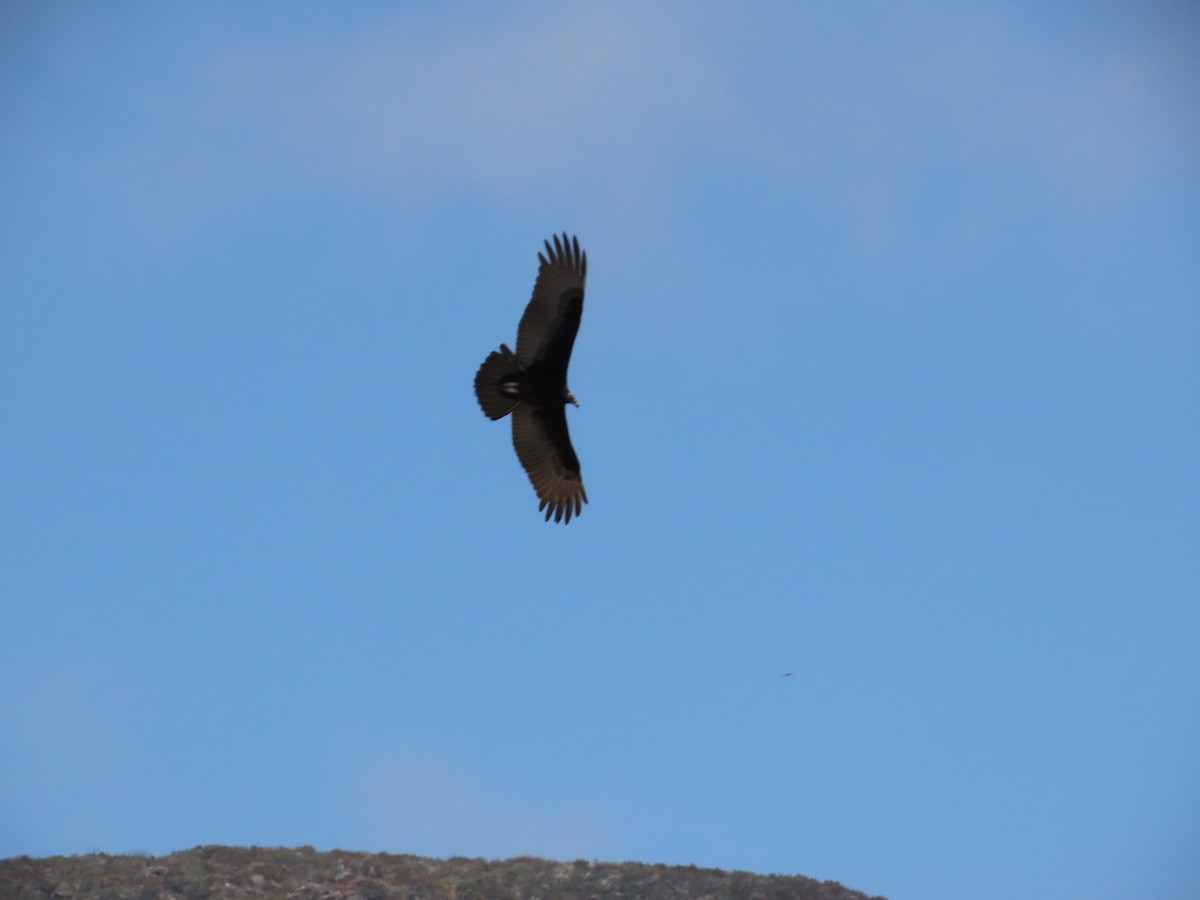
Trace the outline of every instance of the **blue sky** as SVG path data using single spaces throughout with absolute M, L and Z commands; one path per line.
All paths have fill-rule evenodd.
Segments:
M 1200 15 L 1183 3 L 648 4 L 106 4 L 10 2 L 0 12 L 0 470 L 0 855 L 164 851 L 211 843 L 662 862 L 813 875 L 896 898 L 1195 897 L 1200 883 L 1200 46 Z M 472 374 L 489 350 L 514 337 L 543 238 L 568 230 L 589 252 L 588 297 L 571 371 L 570 425 L 592 502 L 569 528 L 544 524 L 503 425 L 486 421 L 471 395 Z

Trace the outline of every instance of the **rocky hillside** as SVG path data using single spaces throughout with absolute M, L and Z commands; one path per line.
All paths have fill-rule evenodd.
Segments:
M 52 900 L 223 900 L 235 898 L 264 898 L 268 900 L 402 900 L 616 900 L 858 900 L 871 900 L 866 895 L 830 881 L 821 882 L 801 876 L 759 875 L 713 869 L 633 863 L 557 862 L 527 857 L 501 861 L 461 858 L 439 860 L 414 856 L 337 851 L 319 852 L 309 847 L 288 849 L 205 846 L 160 857 L 98 854 L 41 858 L 19 857 L 0 860 L 0 898 L 48 898 Z

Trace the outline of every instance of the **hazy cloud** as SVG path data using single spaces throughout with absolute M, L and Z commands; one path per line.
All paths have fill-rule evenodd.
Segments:
M 360 834 L 362 846 L 405 847 L 409 852 L 442 854 L 451 853 L 496 858 L 530 854 L 560 859 L 591 858 L 618 853 L 615 807 L 611 789 L 601 794 L 591 785 L 581 787 L 580 792 L 594 791 L 591 803 L 524 791 L 489 768 L 485 752 L 470 754 L 437 742 L 424 744 L 367 740 L 347 751 L 337 770 L 347 773 L 348 782 L 340 793 L 347 829 Z
M 0 702 L 0 804 L 3 808 L 1 838 L 5 829 L 12 829 L 8 841 L 37 832 L 51 841 L 42 852 L 72 852 L 100 846 L 119 846 L 130 820 L 144 814 L 148 799 L 140 786 L 144 756 L 134 739 L 139 693 L 111 664 L 79 655 L 40 660 L 40 667 L 29 660 L 19 682 L 9 686 Z

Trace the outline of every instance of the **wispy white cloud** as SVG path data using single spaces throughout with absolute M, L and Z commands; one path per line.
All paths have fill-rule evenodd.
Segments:
M 410 10 L 372 12 L 334 28 L 321 16 L 243 31 L 236 40 L 217 40 L 233 23 L 210 23 L 182 67 L 165 56 L 130 47 L 129 88 L 107 122 L 30 158 L 49 159 L 74 198 L 62 221 L 84 216 L 104 247 L 178 245 L 231 228 L 250 234 L 307 202 L 353 203 L 381 197 L 401 221 L 427 222 L 433 209 L 458 203 L 523 210 L 522 217 L 560 219 L 559 210 L 608 226 L 609 254 L 629 262 L 624 276 L 650 293 L 678 295 L 658 312 L 665 334 L 705 295 L 739 288 L 771 298 L 802 275 L 811 282 L 812 257 L 781 252 L 816 233 L 825 243 L 849 293 L 878 294 L 886 284 L 911 297 L 940 289 L 974 294 L 973 281 L 1024 259 L 1024 271 L 1045 270 L 1047 294 L 1061 294 L 1157 216 L 1155 205 L 1197 187 L 1196 64 L 1160 22 L 1130 36 L 1026 13 L 963 9 L 935 17 L 878 3 L 832 18 L 801 10 L 706 10 L 683 19 L 655 6 L 529 3 L 432 16 Z M 759 266 L 756 284 L 725 284 L 737 240 L 750 246 L 742 265 Z
M 126 127 L 82 153 L 85 178 L 110 194 L 112 215 L 160 233 L 173 224 L 186 229 L 213 219 L 245 219 L 260 208 L 341 191 L 390 195 L 399 203 L 430 202 L 473 193 L 511 198 L 612 193 L 648 206 L 653 196 L 671 188 L 673 159 L 696 134 L 718 134 L 737 113 L 728 85 L 700 39 L 658 13 L 599 5 L 566 14 L 555 5 L 513 8 L 482 23 L 466 17 L 449 27 L 400 12 L 360 30 L 329 35 L 315 28 L 210 48 L 213 53 L 185 76 L 138 93 Z
M 675 148 L 695 129 L 718 129 L 729 113 L 723 81 L 696 37 L 651 12 L 633 16 L 627 8 L 597 6 L 569 15 L 544 6 L 542 12 L 455 33 L 454 39 L 426 41 L 398 22 L 344 52 L 321 93 L 323 106 L 347 143 L 347 158 L 401 190 L 418 188 L 412 177 L 424 174 L 452 184 L 471 184 L 506 192 L 541 186 L 564 190 L 580 180 L 594 187 L 598 181 L 649 183 L 662 176 L 663 155 Z
M 1162 22 L 1122 31 L 1119 23 L 1096 16 L 1057 22 L 1054 14 L 965 8 L 925 19 L 911 10 L 876 6 L 823 23 L 800 15 L 768 37 L 763 55 L 779 60 L 786 46 L 796 64 L 783 68 L 780 91 L 741 97 L 748 136 L 741 149 L 750 169 L 795 204 L 797 224 L 815 221 L 854 265 L 842 268 L 837 283 L 843 293 L 905 298 L 905 302 L 939 294 L 964 298 L 991 296 L 998 275 L 1021 280 L 1021 294 L 1005 302 L 1041 304 L 1079 325 L 1118 334 L 1141 322 L 1160 335 L 1197 326 L 1171 270 L 1195 265 L 1173 237 L 1178 196 L 1200 192 L 1200 67 Z M 1115 296 L 1136 271 L 1162 283 Z M 1167 238 L 1147 246 L 1148 233 Z

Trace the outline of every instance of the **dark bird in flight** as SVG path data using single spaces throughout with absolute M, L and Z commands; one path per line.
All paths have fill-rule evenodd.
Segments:
M 513 446 L 540 500 L 539 511 L 545 508 L 545 518 L 568 523 L 588 500 L 581 477 L 579 462 L 568 435 L 565 404 L 580 405 L 567 386 L 567 369 L 582 313 L 587 261 L 576 237 L 569 239 L 565 233 L 545 242 L 546 255 L 539 253 L 540 267 L 531 298 L 519 323 L 515 353 L 505 344 L 488 355 L 476 374 L 474 384 L 476 396 L 483 411 L 493 421 L 511 414 Z

